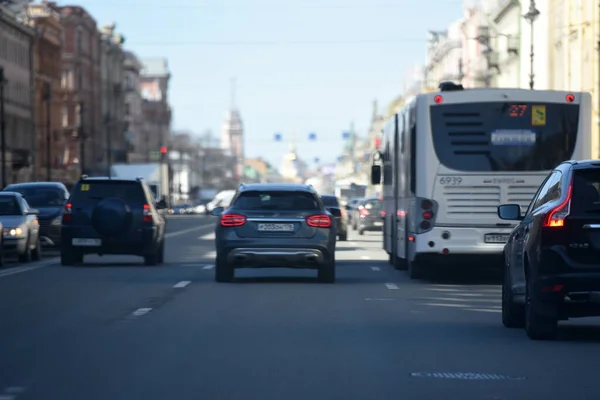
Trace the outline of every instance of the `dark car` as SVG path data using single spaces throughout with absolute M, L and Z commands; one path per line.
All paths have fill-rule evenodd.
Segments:
M 234 277 L 235 268 L 257 268 L 280 267 L 310 269 L 317 269 L 319 281 L 330 283 L 335 282 L 335 260 L 336 230 L 332 215 L 323 204 L 318 194 L 311 186 L 295 184 L 249 184 L 240 186 L 226 211 L 221 206 L 212 210 L 210 214 L 220 216 L 215 231 L 216 256 L 215 277 L 216 282 L 230 282 Z
M 519 222 L 510 235 L 504 250 L 505 269 L 502 296 L 502 322 L 507 327 L 524 327 L 529 337 L 535 340 L 553 339 L 557 333 L 558 321 L 576 317 L 600 316 L 600 160 L 594 161 L 570 161 L 562 163 L 551 172 L 540 187 L 523 216 L 518 204 L 505 204 L 498 208 L 498 216 L 505 220 L 515 220 Z
M 65 185 L 59 182 L 31 182 L 29 183 L 20 183 L 8 185 L 4 190 L 5 191 L 20 193 L 25 199 L 29 206 L 39 211 L 38 219 L 40 227 L 40 241 L 42 246 L 54 248 L 60 246 L 61 242 L 61 235 L 62 213 L 67 200 L 69 197 L 69 193 Z
M 144 257 L 145 265 L 154 265 L 162 263 L 164 259 L 165 233 L 166 224 L 153 203 L 153 196 L 147 185 L 140 179 L 89 178 L 83 177 L 75 185 L 63 212 L 62 229 L 61 264 L 68 265 L 82 263 L 85 254 L 113 255 L 136 255 Z
M 321 195 L 322 202 L 325 206 L 335 218 L 339 241 L 347 241 L 348 230 L 347 227 L 347 221 L 344 217 L 344 208 L 340 204 L 339 199 L 334 195 Z
M 383 220 L 384 214 L 382 201 L 378 198 L 368 198 L 360 202 L 358 208 L 358 214 L 359 214 L 357 223 L 359 235 L 364 235 L 364 231 L 381 231 L 383 228 Z
M 359 205 L 364 199 L 362 198 L 351 198 L 345 207 L 347 218 L 347 225 L 351 226 L 353 230 L 358 230 L 357 220 L 358 222 L 358 216 L 357 209 Z

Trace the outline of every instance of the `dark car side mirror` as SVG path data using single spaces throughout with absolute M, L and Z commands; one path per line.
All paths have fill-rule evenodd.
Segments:
M 226 209 L 223 207 L 216 207 L 209 213 L 213 216 L 220 216 L 223 212 Z
M 381 170 L 381 165 L 372 165 L 371 168 L 371 184 L 376 185 L 381 183 L 381 174 L 382 168 Z
M 505 220 L 513 220 L 513 221 L 517 220 L 519 221 L 523 219 L 521 214 L 521 210 L 520 205 L 516 204 L 505 204 L 498 207 L 497 213 L 500 219 Z

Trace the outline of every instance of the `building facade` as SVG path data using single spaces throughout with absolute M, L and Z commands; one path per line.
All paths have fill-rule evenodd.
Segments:
M 160 161 L 161 157 L 160 151 L 162 147 L 168 147 L 170 142 L 171 132 L 171 109 L 168 99 L 168 92 L 170 79 L 171 75 L 168 66 L 167 60 L 163 58 L 152 58 L 148 59 L 141 59 L 142 67 L 140 75 L 140 91 L 142 99 L 142 112 L 143 116 L 142 135 L 142 143 L 146 143 L 143 151 L 147 158 L 148 162 Z
M 33 27 L 35 33 L 34 50 L 35 88 L 34 98 L 36 110 L 36 164 L 35 179 L 42 180 L 57 180 L 61 181 L 67 179 L 62 162 L 62 151 L 66 145 L 64 136 L 61 129 L 62 125 L 61 117 L 62 103 L 61 83 L 62 69 L 63 30 L 60 20 L 60 15 L 44 4 L 35 4 L 28 7 L 29 25 Z
M 6 166 L 6 183 L 16 182 L 31 179 L 35 160 L 36 137 L 35 132 L 34 96 L 33 52 L 34 30 L 17 20 L 17 15 L 7 8 L 0 6 L 0 66 L 3 70 L 4 82 L 5 129 L 6 135 L 6 160 L 2 160 Z
M 94 147 L 105 151 L 96 154 L 95 165 L 101 170 L 96 173 L 104 172 L 107 174 L 111 165 L 115 163 L 123 163 L 127 161 L 128 146 L 125 134 L 125 92 L 123 88 L 124 76 L 125 56 L 122 46 L 125 38 L 115 32 L 116 25 L 112 24 L 100 28 L 101 58 L 100 70 L 101 82 L 101 111 L 103 128 L 102 134 L 95 137 Z
M 599 29 L 600 25 L 599 4 L 598 0 L 579 1 L 571 0 L 551 0 L 549 6 L 550 12 L 550 60 L 547 68 L 550 73 L 551 89 L 563 90 L 584 91 L 592 93 L 593 114 L 592 136 L 597 142 L 593 145 L 597 152 L 595 158 L 600 157 L 600 143 L 598 143 L 600 118 L 600 96 L 598 84 L 600 76 L 600 63 L 597 40 L 600 35 Z M 538 29 L 537 24 L 534 29 Z
M 467 88 L 488 87 L 492 85 L 493 74 L 493 70 L 490 66 L 494 60 L 490 60 L 491 54 L 487 54 L 488 46 L 480 40 L 483 35 L 487 34 L 487 21 L 480 5 L 465 7 L 463 11 L 463 18 L 461 27 L 462 33 L 462 84 Z
M 437 88 L 440 82 L 447 81 L 461 82 L 463 77 L 462 58 L 462 21 L 457 21 L 452 23 L 446 31 L 440 32 L 429 31 L 426 61 L 426 67 L 425 71 L 426 81 L 426 87 L 433 88 Z
M 143 65 L 134 53 L 126 51 L 124 59 L 124 76 L 123 87 L 125 95 L 124 114 L 126 138 L 129 145 L 128 152 L 128 161 L 132 163 L 144 162 L 148 161 L 149 153 L 144 151 L 146 144 L 144 141 L 143 126 L 142 99 L 140 89 L 140 73 Z
M 95 165 L 103 149 L 95 146 L 102 131 L 103 125 L 101 105 L 100 55 L 100 36 L 95 19 L 83 8 L 78 6 L 70 6 L 58 7 L 54 5 L 55 9 L 60 13 L 64 32 L 63 60 L 61 85 L 63 94 L 62 124 L 63 134 L 67 144 L 63 156 L 63 161 L 67 166 L 71 180 L 76 180 L 81 173 L 88 173 L 97 169 Z
M 488 23 L 489 28 L 487 31 L 488 37 L 484 39 L 489 42 L 491 52 L 497 61 L 497 65 L 493 66 L 493 86 L 505 88 L 518 88 L 522 86 L 521 71 L 521 58 L 526 56 L 524 52 L 525 48 L 521 48 L 521 42 L 523 25 L 526 23 L 522 15 L 527 11 L 527 7 L 520 2 L 513 0 L 494 0 L 489 4 Z

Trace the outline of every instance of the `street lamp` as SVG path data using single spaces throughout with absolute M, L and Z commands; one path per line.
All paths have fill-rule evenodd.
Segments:
M 534 76 L 535 78 L 534 69 L 534 24 L 535 20 L 539 17 L 540 11 L 536 8 L 535 4 L 535 0 L 530 0 L 529 10 L 523 17 L 529 22 L 531 27 L 530 34 L 530 73 L 529 75 L 530 79 L 529 84 L 532 91 L 534 88 Z

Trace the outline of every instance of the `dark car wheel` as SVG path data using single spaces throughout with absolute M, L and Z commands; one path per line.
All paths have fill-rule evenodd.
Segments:
M 331 258 L 333 259 L 327 261 L 319 267 L 318 272 L 318 280 L 323 283 L 335 283 L 336 277 L 335 258 Z
M 24 263 L 33 261 L 32 260 L 32 250 L 30 246 L 30 238 L 28 238 L 26 244 L 24 253 L 23 253 L 18 256 L 19 261 Z
M 214 277 L 216 282 L 225 283 L 230 282 L 233 280 L 235 273 L 235 269 L 233 265 L 227 262 L 225 258 L 221 256 L 217 255 L 215 265 L 215 275 Z
M 558 332 L 558 319 L 550 317 L 549 316 L 540 314 L 537 308 L 537 301 L 534 296 L 532 285 L 529 278 L 526 287 L 527 288 L 525 312 L 525 329 L 528 337 L 533 340 L 554 340 Z
M 504 274 L 504 281 L 502 287 L 502 321 L 504 326 L 508 328 L 523 328 L 525 325 L 525 306 L 514 302 L 513 297 L 513 293 L 510 282 L 510 273 L 507 268 Z
M 73 249 L 62 249 L 60 257 L 61 261 L 61 265 L 66 266 L 72 266 L 74 265 L 83 263 L 84 255 L 80 253 L 75 252 Z

